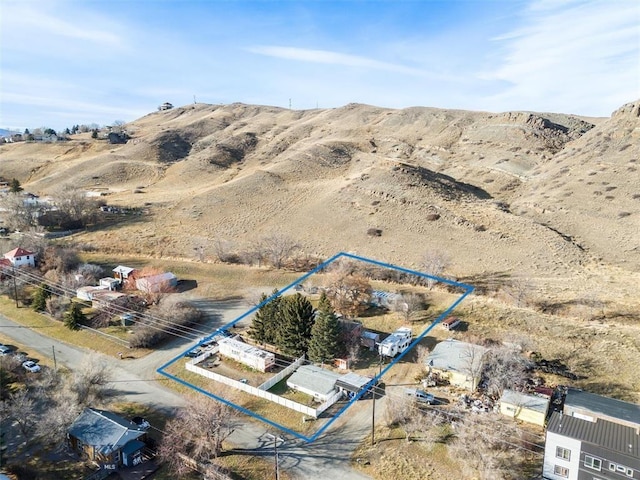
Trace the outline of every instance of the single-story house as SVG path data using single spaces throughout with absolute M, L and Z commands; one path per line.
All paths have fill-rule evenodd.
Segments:
M 108 411 L 91 408 L 86 408 L 76 419 L 68 430 L 68 442 L 70 449 L 98 464 L 102 469 L 115 470 L 122 466 L 133 466 L 142 462 L 142 451 L 145 445 L 147 425 L 139 425 Z
M 166 272 L 164 273 L 136 279 L 136 289 L 149 293 L 158 293 L 177 286 L 177 278 L 172 272 Z
M 288 387 L 306 394 L 320 402 L 324 402 L 330 398 L 336 391 L 336 383 L 343 375 L 312 365 L 301 365 L 286 381 Z
M 120 283 L 118 279 L 110 277 L 105 277 L 107 278 L 101 278 L 99 281 L 99 285 L 106 288 L 111 291 L 117 290 Z
M 135 269 L 133 268 L 120 265 L 113 269 L 114 274 L 114 278 L 119 279 L 120 283 L 124 283 L 124 281 L 128 279 L 135 271 Z
M 76 291 L 76 295 L 79 299 L 87 301 L 93 301 L 94 295 L 107 291 L 107 289 L 103 287 L 97 286 L 85 286 L 79 287 Z
M 500 399 L 500 412 L 504 415 L 509 416 L 518 420 L 541 426 L 544 426 L 550 403 L 550 398 L 536 395 L 531 395 L 511 390 L 505 389 Z
M 275 365 L 275 354 L 243 342 L 239 336 L 233 337 L 220 338 L 218 341 L 219 351 L 220 355 L 230 358 L 259 371 L 266 372 Z
M 452 339 L 448 339 L 437 344 L 426 360 L 426 366 L 430 374 L 433 373 L 437 374 L 442 378 L 448 380 L 451 385 L 458 386 L 471 391 L 475 390 L 479 382 L 483 366 L 483 358 L 487 351 L 485 347 Z
M 33 267 L 35 266 L 35 253 L 22 248 L 18 247 L 4 254 L 4 258 L 10 261 L 12 266 L 16 267 L 20 267 L 26 265 Z

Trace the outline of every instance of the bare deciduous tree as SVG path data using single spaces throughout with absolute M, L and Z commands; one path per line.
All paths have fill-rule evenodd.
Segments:
M 422 259 L 421 266 L 424 272 L 432 276 L 437 277 L 441 276 L 443 273 L 449 266 L 451 262 L 449 256 L 444 252 L 433 250 L 425 253 Z M 438 281 L 436 278 L 427 278 L 426 281 L 428 288 L 432 289 Z
M 276 233 L 263 237 L 259 243 L 263 246 L 265 257 L 274 268 L 281 269 L 296 251 L 300 249 L 300 245 L 296 241 L 281 233 Z
M 36 215 L 38 208 L 36 205 L 25 201 L 26 199 L 22 193 L 10 193 L 0 198 L 0 208 L 4 209 L 6 213 L 3 216 L 4 224 L 11 230 L 27 230 L 36 225 Z
M 392 310 L 401 315 L 405 323 L 410 323 L 418 314 L 420 312 L 425 310 L 427 305 L 424 296 L 416 293 L 404 293 L 395 298 L 392 304 Z
M 82 227 L 93 221 L 97 212 L 97 205 L 95 201 L 87 196 L 85 191 L 79 189 L 74 187 L 68 187 L 58 192 L 54 197 L 54 202 L 57 208 L 56 215 L 58 226 L 69 228 L 75 228 Z
M 525 384 L 528 375 L 527 371 L 530 366 L 530 361 L 524 358 L 517 349 L 504 346 L 495 348 L 491 348 L 484 357 L 484 375 L 487 379 L 487 393 L 497 398 L 501 396 L 505 388 L 517 390 L 522 390 Z
M 218 238 L 214 240 L 213 246 L 215 254 L 219 261 L 226 263 L 233 263 L 239 261 L 238 255 L 234 252 L 235 248 L 233 243 L 229 240 Z
M 353 317 L 361 313 L 367 309 L 371 300 L 372 289 L 368 280 L 361 276 L 356 274 L 345 274 L 341 271 L 334 273 L 330 284 L 325 291 L 335 311 L 343 315 Z
M 513 276 L 508 283 L 508 284 L 503 287 L 503 291 L 515 302 L 516 306 L 521 307 L 526 306 L 529 302 L 533 286 L 531 281 L 528 276 L 521 274 Z
M 8 417 L 13 420 L 24 437 L 28 440 L 35 427 L 37 419 L 36 410 L 36 403 L 25 388 L 11 394 L 4 409 Z
M 237 415 L 235 410 L 228 406 L 204 396 L 198 396 L 189 398 L 189 406 L 180 410 L 174 419 L 169 421 L 165 427 L 165 433 L 159 449 L 160 456 L 177 476 L 181 476 L 190 471 L 189 462 L 185 459 L 190 459 L 201 464 L 209 464 L 219 456 L 223 449 L 223 443 L 237 426 Z
M 74 373 L 72 383 L 70 388 L 76 397 L 76 404 L 80 406 L 86 406 L 106 401 L 108 394 L 108 385 L 111 380 L 111 373 L 107 364 L 102 357 L 92 353 L 83 363 L 81 367 Z
M 453 454 L 460 460 L 464 478 L 476 478 L 480 480 L 513 480 L 521 478 L 521 472 L 513 466 L 522 463 L 523 450 L 518 449 L 519 434 L 513 422 L 506 422 L 495 414 L 485 414 L 481 415 L 467 415 L 462 419 L 454 423 L 455 438 L 450 447 Z

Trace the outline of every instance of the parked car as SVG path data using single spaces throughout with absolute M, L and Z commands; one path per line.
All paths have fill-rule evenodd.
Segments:
M 32 373 L 36 373 L 40 371 L 41 367 L 33 361 L 29 360 L 22 363 L 23 368 Z
M 4 356 L 10 354 L 12 350 L 11 348 L 3 344 L 0 344 L 0 355 Z
M 202 349 L 198 347 L 195 348 L 185 353 L 185 357 L 188 357 L 193 358 L 197 357 L 203 353 Z
M 429 405 L 435 403 L 435 399 L 434 395 L 423 391 L 418 389 L 405 389 L 406 395 L 413 397 L 417 403 L 423 403 Z

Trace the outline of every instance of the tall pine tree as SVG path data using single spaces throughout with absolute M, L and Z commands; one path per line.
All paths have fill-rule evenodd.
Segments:
M 72 302 L 68 310 L 65 314 L 64 319 L 64 324 L 71 330 L 77 330 L 80 324 L 84 323 L 86 319 L 81 307 L 78 303 Z
M 33 297 L 32 306 L 33 310 L 38 311 L 43 311 L 46 307 L 46 303 L 47 299 L 51 297 L 51 292 L 46 284 L 42 283 L 35 292 Z
M 279 334 L 276 343 L 283 353 L 297 357 L 307 352 L 309 341 L 311 337 L 311 332 L 314 322 L 314 310 L 312 305 L 308 299 L 297 292 L 294 296 L 283 297 L 280 310 L 281 314 L 279 321 Z
M 261 344 L 269 343 L 274 344 L 278 335 L 278 319 L 280 315 L 280 310 L 281 298 L 277 296 L 261 307 L 260 307 L 254 316 L 249 332 L 249 336 L 257 342 Z M 268 298 L 264 293 L 260 298 L 260 304 Z M 274 289 L 273 294 L 275 295 L 279 290 Z
M 313 326 L 311 332 L 311 337 L 309 342 L 308 355 L 309 359 L 316 363 L 324 363 L 329 362 L 338 356 L 341 347 L 340 340 L 341 331 L 339 323 L 335 313 L 331 310 L 321 310 L 319 309 Z

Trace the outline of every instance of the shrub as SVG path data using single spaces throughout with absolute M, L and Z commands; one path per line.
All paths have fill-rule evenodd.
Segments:
M 382 235 L 382 231 L 381 229 L 373 228 L 369 228 L 367 231 L 367 235 L 371 237 L 379 237 Z

